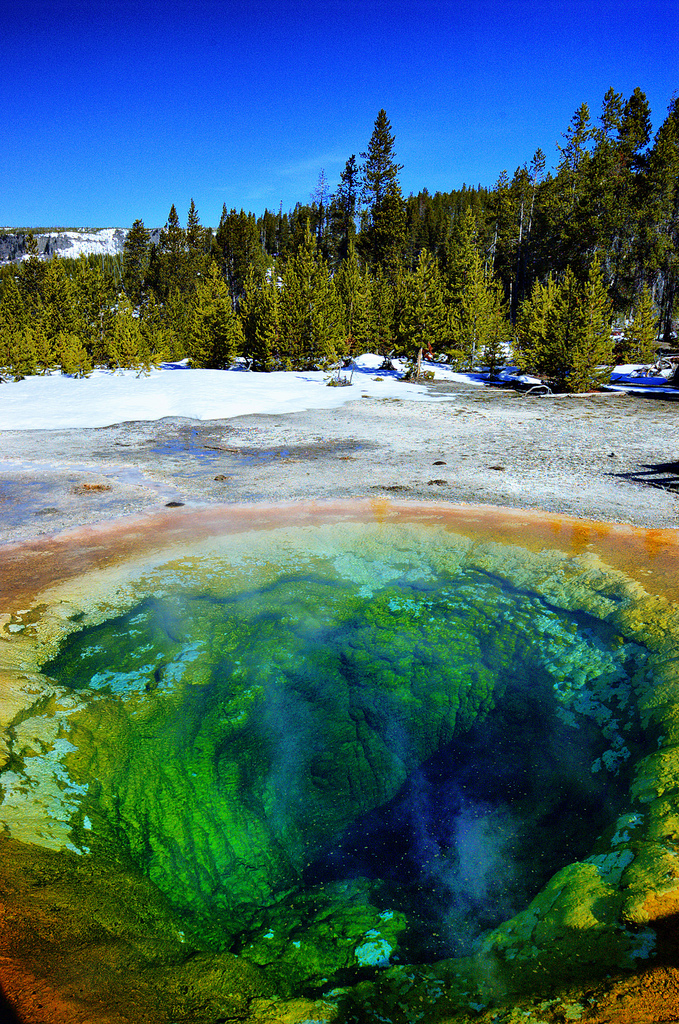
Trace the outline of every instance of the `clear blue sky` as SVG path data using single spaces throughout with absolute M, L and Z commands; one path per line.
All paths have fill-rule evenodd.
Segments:
M 586 101 L 595 119 L 609 86 L 628 97 L 637 84 L 648 95 L 655 132 L 678 85 L 679 3 L 675 0 L 455 0 L 390 0 L 328 0 L 324 3 L 283 0 L 0 0 L 5 138 L 0 169 L 0 225 L 128 226 L 140 216 L 148 227 L 163 225 L 174 202 L 183 224 L 192 196 L 203 223 L 217 225 L 223 204 L 256 212 L 308 201 L 323 167 L 333 190 L 348 157 L 366 150 L 378 110 L 385 107 L 395 133 L 403 192 L 451 190 L 466 184 L 493 185 L 503 168 L 510 174 L 541 146 L 551 167 L 557 159 L 555 146 L 576 108 Z

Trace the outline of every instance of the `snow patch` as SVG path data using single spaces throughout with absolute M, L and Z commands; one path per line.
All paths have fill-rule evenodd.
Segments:
M 187 369 L 176 364 L 167 364 L 143 377 L 133 370 L 113 372 L 97 368 L 89 378 L 75 379 L 56 372 L 0 386 L 0 429 L 15 430 L 94 428 L 132 421 L 153 421 L 168 417 L 182 417 L 200 420 L 226 419 L 253 414 L 274 415 L 308 410 L 337 408 L 364 395 L 376 399 L 440 402 L 454 400 L 455 395 L 433 396 L 422 386 L 401 382 L 393 371 L 377 381 L 366 369 L 356 369 L 351 386 L 336 388 L 327 386 L 328 375 L 322 371 L 257 373 L 229 370 Z

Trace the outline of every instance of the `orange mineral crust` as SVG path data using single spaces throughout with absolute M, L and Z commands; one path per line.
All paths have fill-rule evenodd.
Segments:
M 668 529 L 651 529 L 579 519 L 547 513 L 481 505 L 449 505 L 445 503 L 400 502 L 384 499 L 295 502 L 281 505 L 233 505 L 196 509 L 181 508 L 133 518 L 122 518 L 90 527 L 74 529 L 58 535 L 0 547 L 0 603 L 6 612 L 51 586 L 87 572 L 181 544 L 227 534 L 334 523 L 350 522 L 399 523 L 438 526 L 476 541 L 518 545 L 533 552 L 552 547 L 572 556 L 594 551 L 603 561 L 640 582 L 652 592 L 675 600 L 679 594 L 679 532 Z

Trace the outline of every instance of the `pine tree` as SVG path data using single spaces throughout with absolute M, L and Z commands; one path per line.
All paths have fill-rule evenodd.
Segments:
M 326 232 L 329 202 L 329 189 L 327 177 L 323 168 L 321 168 L 316 187 L 311 195 L 313 214 L 312 222 L 314 226 L 318 251 L 327 259 L 328 252 Z
M 228 287 L 222 276 L 217 264 L 212 261 L 204 280 L 198 284 L 193 312 L 188 326 L 189 346 L 189 355 L 192 366 L 216 369 L 225 369 L 232 363 L 243 347 L 243 337 L 241 323 L 233 309 Z
M 397 336 L 398 314 L 396 288 L 392 280 L 378 268 L 370 282 L 368 315 L 369 341 L 369 351 L 382 356 L 387 359 L 394 355 L 397 343 Z
M 38 363 L 33 330 L 30 326 L 26 326 L 21 329 L 17 328 L 7 335 L 4 362 L 7 369 L 16 382 L 37 373 Z
M 447 348 L 449 340 L 448 321 L 444 300 L 443 288 L 439 268 L 433 257 L 424 248 L 419 257 L 415 271 L 402 279 L 403 299 L 399 311 L 399 346 L 401 353 L 412 358 L 419 349 L 428 349 L 430 345 L 434 351 L 438 352 Z
M 254 343 L 252 350 L 255 367 L 263 371 L 268 372 L 283 365 L 281 355 L 280 299 L 279 288 L 273 277 L 269 276 L 265 280 L 262 287 L 259 315 L 255 326 Z
M 624 101 L 623 95 L 615 92 L 611 87 L 604 96 L 602 103 L 602 112 L 600 118 L 600 129 L 596 132 L 599 140 L 604 140 L 613 141 L 619 131 L 623 115 Z
M 48 337 L 43 324 L 39 319 L 32 328 L 26 328 L 26 330 L 32 330 L 33 337 L 31 346 L 35 354 L 37 372 L 44 374 L 48 373 L 57 367 L 58 363 L 57 352 L 53 340 Z
M 591 124 L 588 104 L 582 104 L 574 114 L 567 130 L 564 134 L 564 145 L 558 146 L 561 156 L 555 177 L 546 180 L 543 190 L 544 209 L 549 233 L 549 266 L 562 273 L 568 264 L 579 279 L 584 278 L 591 253 L 592 235 L 596 220 L 592 208 L 592 203 L 595 196 L 590 173 L 591 150 L 596 131 Z
M 405 265 L 411 269 L 415 268 L 420 253 L 424 248 L 433 255 L 443 270 L 445 271 L 449 231 L 453 214 L 450 198 L 447 194 L 437 193 L 432 197 L 425 187 L 417 196 L 410 195 L 405 201 L 406 215 L 406 242 Z
M 386 112 L 382 108 L 377 116 L 367 152 L 360 154 L 364 161 L 362 168 L 362 199 L 367 204 L 368 222 L 359 240 L 361 251 L 371 267 L 378 268 L 395 280 L 403 260 L 406 239 L 405 232 L 405 207 L 398 178 L 402 165 L 396 164 L 394 146 L 395 140 Z
M 182 345 L 173 328 L 171 319 L 168 315 L 169 310 L 158 303 L 153 293 L 150 292 L 139 311 L 139 322 L 144 341 L 144 349 L 151 355 L 151 365 L 157 365 L 163 361 L 177 361 L 183 359 L 185 355 L 185 346 Z
M 665 343 L 669 342 L 672 336 L 675 298 L 679 289 L 679 98 L 675 98 L 670 105 L 668 115 L 658 131 L 650 157 L 648 179 L 650 223 L 646 227 L 651 239 L 651 266 L 656 278 L 656 297 L 660 312 L 660 327 Z
M 123 249 L 123 287 L 134 307 L 138 307 L 142 302 L 150 255 L 150 233 L 145 227 L 142 219 L 136 219 L 126 236 Z
M 289 252 L 291 232 L 290 219 L 287 214 L 283 214 L 281 202 L 275 225 L 275 245 L 273 254 L 281 258 L 285 258 Z
M 645 364 L 654 362 L 656 358 L 658 339 L 658 328 L 659 320 L 650 289 L 645 284 L 636 304 L 633 317 L 625 326 L 623 341 L 618 354 L 621 361 L 639 364 Z
M 485 348 L 485 319 L 491 300 L 488 293 L 494 286 L 490 267 L 484 263 L 477 241 L 476 219 L 468 209 L 457 223 L 451 244 L 448 266 L 449 296 L 449 342 L 448 357 L 453 365 L 475 367 Z
M 478 251 L 478 234 L 476 220 L 472 210 L 468 208 L 453 223 L 449 240 L 446 261 L 446 276 L 449 293 L 450 302 L 455 305 L 460 302 L 464 293 L 472 264 L 474 253 Z
M 576 392 L 589 390 L 600 385 L 609 379 L 613 357 L 611 335 L 612 307 L 604 281 L 599 259 L 595 256 L 589 269 L 588 278 L 583 290 L 581 316 L 581 329 L 574 339 L 571 351 L 570 370 L 566 383 L 570 391 Z
M 191 288 L 198 279 L 203 277 L 207 271 L 207 265 L 208 235 L 201 223 L 192 197 L 187 219 L 187 226 L 185 234 L 186 245 L 185 280 L 184 287 Z
M 535 281 L 530 297 L 524 300 L 519 307 L 515 329 L 515 343 L 513 347 L 513 357 L 521 370 L 547 376 L 551 365 L 548 352 L 548 329 L 549 319 L 556 299 L 557 285 L 551 274 L 545 284 Z
M 547 378 L 555 389 L 577 392 L 596 387 L 609 377 L 612 358 L 611 327 L 611 305 L 603 277 L 600 261 L 595 257 L 590 265 L 587 281 L 582 286 L 569 266 L 566 270 L 562 282 L 556 286 L 550 277 L 545 287 L 536 282 L 531 299 L 522 304 L 516 326 L 517 340 L 515 354 L 521 368 Z
M 558 170 L 562 180 L 564 206 L 566 215 L 572 215 L 575 210 L 584 180 L 583 172 L 589 160 L 589 145 L 595 136 L 595 129 L 592 127 L 588 105 L 584 102 L 575 112 L 564 136 L 565 144 L 558 146 L 561 156 Z
M 558 390 L 571 389 L 567 381 L 573 366 L 573 358 L 584 329 L 582 302 L 582 288 L 571 268 L 567 267 L 563 279 L 556 290 L 552 307 L 547 317 L 545 345 L 543 360 L 544 371 Z
M 635 171 L 645 170 L 646 162 L 645 150 L 651 138 L 651 127 L 650 110 L 646 95 L 637 86 L 623 108 L 618 130 L 617 147 L 621 157 L 621 163 Z
M 252 368 L 266 373 L 282 367 L 279 288 L 276 266 L 266 275 L 259 273 L 251 266 L 246 277 L 243 298 L 241 304 L 241 314 L 244 338 L 244 350 L 246 357 L 252 360 Z
M 543 178 L 546 160 L 544 153 L 538 147 L 529 166 L 525 165 L 515 176 L 513 184 L 519 204 L 519 213 L 518 236 L 516 250 L 516 264 L 515 281 L 511 293 L 511 320 L 515 322 L 519 303 L 526 298 L 527 290 L 533 277 L 533 268 L 530 261 L 536 259 L 532 252 L 532 235 L 535 217 L 535 205 L 539 186 Z
M 43 299 L 41 316 L 48 336 L 54 338 L 61 332 L 69 334 L 78 334 L 81 327 L 76 293 L 72 279 L 67 274 L 64 259 L 54 256 L 47 264 L 43 285 Z
M 61 330 L 54 339 L 55 350 L 62 374 L 79 378 L 88 376 L 92 371 L 92 364 L 88 353 L 79 336 L 66 330 Z
M 182 359 L 188 355 L 189 333 L 189 326 L 195 304 L 195 293 L 188 296 L 175 287 L 162 307 L 163 315 L 163 326 L 170 341 L 169 345 L 165 343 L 166 350 L 174 353 L 173 358 Z
M 239 311 L 244 337 L 244 355 L 246 359 L 254 360 L 255 335 L 260 307 L 259 298 L 263 284 L 263 275 L 257 274 L 252 264 L 247 271 L 244 283 L 243 292 L 239 306 Z
M 515 203 L 516 191 L 511 188 L 506 170 L 503 170 L 498 179 L 491 200 L 491 221 L 493 232 L 493 237 L 490 253 L 492 272 L 502 274 L 510 280 L 515 265 L 517 240 Z
M 28 231 L 24 240 L 24 246 L 27 257 L 21 264 L 20 288 L 28 307 L 35 311 L 38 307 L 41 300 L 44 280 L 47 269 L 47 263 L 39 259 L 38 243 L 32 231 Z
M 264 274 L 265 258 L 256 221 L 253 214 L 246 214 L 242 209 L 238 214 L 234 208 L 229 213 L 224 205 L 220 222 L 216 235 L 216 245 L 221 255 L 223 272 L 228 285 L 234 309 L 238 309 L 245 290 L 245 283 L 249 268 L 253 267 L 258 275 Z
M 483 331 L 486 308 L 486 274 L 478 249 L 472 249 L 464 286 L 457 302 L 450 305 L 449 310 L 450 336 L 449 360 L 454 364 L 463 365 L 471 370 L 476 366 L 483 349 Z
M 333 278 L 337 292 L 344 309 L 344 322 L 346 334 L 347 352 L 356 354 L 370 348 L 372 343 L 370 310 L 372 302 L 370 276 L 365 268 L 362 272 L 356 255 L 355 246 L 350 242 L 348 254 Z
M 148 263 L 145 280 L 146 286 L 146 294 L 153 294 L 158 301 L 163 301 L 166 294 L 163 263 L 160 251 L 160 247 L 155 242 L 151 242 L 149 250 Z
M 281 355 L 284 369 L 308 369 L 307 356 L 310 355 L 307 334 L 307 323 L 310 306 L 313 274 L 313 259 L 306 250 L 298 251 L 289 258 L 283 271 L 283 282 L 279 305 L 280 313 L 279 317 L 280 329 Z
M 31 311 L 27 306 L 23 295 L 20 289 L 15 275 L 11 274 L 4 279 L 2 294 L 0 301 L 0 346 L 3 338 L 7 338 L 16 331 L 20 332 L 29 322 Z
M 135 314 L 130 301 L 125 294 L 121 293 L 118 298 L 108 349 L 108 361 L 110 366 L 120 369 L 149 369 L 150 360 L 139 318 Z
M 348 259 L 350 248 L 354 241 L 356 233 L 355 217 L 357 212 L 359 173 L 355 155 L 351 154 L 340 176 L 340 182 L 331 202 L 329 217 L 330 248 L 333 262 L 341 264 Z
M 309 369 L 325 366 L 335 361 L 343 351 L 345 341 L 342 306 L 325 262 L 318 252 L 308 224 L 303 245 L 289 257 L 283 270 L 280 303 L 281 346 L 286 368 Z
M 77 331 L 89 352 L 95 365 L 106 362 L 107 339 L 112 328 L 115 304 L 117 296 L 111 278 L 106 277 L 98 261 L 82 256 L 72 264 L 72 275 L 71 279 L 77 316 Z
M 646 205 L 642 195 L 646 161 L 645 148 L 651 136 L 648 105 L 645 95 L 637 88 L 626 103 L 621 95 L 609 90 L 605 96 L 598 139 L 588 170 L 588 222 L 583 224 L 583 249 L 599 253 L 608 283 L 609 293 L 618 311 L 627 310 L 632 302 L 638 277 L 644 273 L 641 240 L 640 210 Z
M 316 229 L 318 217 L 318 209 L 315 203 L 307 204 L 297 203 L 289 216 L 289 237 L 287 251 L 288 256 L 304 247 L 308 227 L 316 240 Z M 317 250 L 320 254 L 322 252 L 316 241 Z
M 165 227 L 161 232 L 157 255 L 157 259 L 149 270 L 153 269 L 153 279 L 149 271 L 158 299 L 164 300 L 176 290 L 187 291 L 187 255 L 186 232 L 181 226 L 175 205 L 172 204 Z
M 497 280 L 491 279 L 486 281 L 485 293 L 483 297 L 484 305 L 484 313 L 480 324 L 479 339 L 482 362 L 487 367 L 491 377 L 495 375 L 498 368 L 505 363 L 512 335 L 512 329 L 501 283 Z
M 257 226 L 263 251 L 267 255 L 275 258 L 278 254 L 277 239 L 277 231 L 278 219 L 274 212 L 265 209 L 264 213 L 257 221 Z M 224 204 L 224 212 L 226 207 Z

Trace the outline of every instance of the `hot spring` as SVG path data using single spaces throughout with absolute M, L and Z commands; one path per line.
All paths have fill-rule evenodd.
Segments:
M 2 661 L 3 764 L 0 785 L 3 987 L 25 1021 L 119 1020 L 158 1021 L 388 1021 L 498 1019 L 499 1007 L 532 997 L 540 1021 L 563 1011 L 563 994 L 638 970 L 659 956 L 659 929 L 678 909 L 676 738 L 678 617 L 668 583 L 677 553 L 649 535 L 499 511 L 348 503 L 270 511 L 190 512 L 6 550 Z

